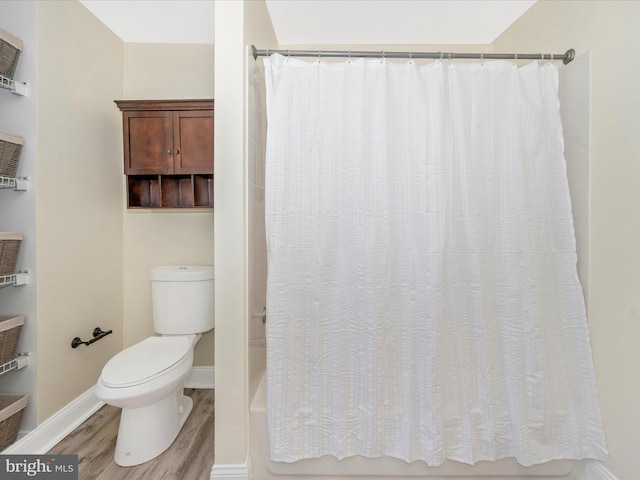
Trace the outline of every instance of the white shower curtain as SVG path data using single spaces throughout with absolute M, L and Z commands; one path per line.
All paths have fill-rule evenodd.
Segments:
M 439 466 L 447 458 L 466 463 L 512 457 L 525 466 L 557 459 L 607 458 L 596 391 L 583 296 L 576 270 L 576 252 L 557 95 L 558 75 L 556 65 L 532 63 L 520 68 L 508 62 L 450 64 L 437 61 L 428 65 L 359 59 L 336 63 L 298 60 L 275 55 L 266 59 L 267 107 L 266 223 L 268 247 L 267 322 L 267 397 L 271 460 L 287 462 L 324 456 L 387 456 Z

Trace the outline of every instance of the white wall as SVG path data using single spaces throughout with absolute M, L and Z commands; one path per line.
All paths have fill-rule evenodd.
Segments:
M 590 52 L 591 70 L 589 197 L 588 309 L 597 385 L 612 470 L 620 479 L 637 480 L 640 470 L 640 457 L 636 451 L 640 441 L 640 377 L 637 373 L 637 366 L 640 362 L 640 277 L 637 272 L 640 267 L 640 224 L 638 188 L 640 181 L 640 126 L 638 77 L 640 73 L 640 32 L 636 23 L 640 15 L 640 2 L 611 1 L 554 2 L 539 1 L 495 42 L 496 51 L 530 51 L 561 52 L 574 47 L 578 55 Z

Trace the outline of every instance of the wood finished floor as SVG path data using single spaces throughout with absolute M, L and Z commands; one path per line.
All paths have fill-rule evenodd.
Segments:
M 115 464 L 113 457 L 120 417 L 120 408 L 105 405 L 47 453 L 54 454 L 78 454 L 79 480 L 209 480 L 214 460 L 214 389 L 185 389 L 185 395 L 192 397 L 195 405 L 179 435 L 170 448 L 158 457 L 141 465 L 124 468 Z

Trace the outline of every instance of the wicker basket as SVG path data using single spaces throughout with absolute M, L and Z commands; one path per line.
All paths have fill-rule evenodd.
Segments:
M 0 75 L 8 78 L 13 79 L 18 62 L 20 54 L 23 48 L 23 43 L 19 38 L 0 28 Z
M 22 328 L 24 324 L 25 315 L 10 315 L 8 316 L 0 316 L 0 364 L 4 364 L 16 358 L 18 342 Z
M 14 275 L 18 255 L 23 237 L 22 233 L 14 232 L 0 232 L 0 276 L 10 275 Z
M 28 399 L 27 395 L 3 395 L 0 395 L 0 451 L 15 442 L 17 438 L 24 411 L 27 405 Z
M 23 137 L 0 131 L 0 176 L 15 177 L 16 175 L 24 141 Z

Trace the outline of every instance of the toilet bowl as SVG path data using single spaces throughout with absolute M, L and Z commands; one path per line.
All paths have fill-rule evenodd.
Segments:
M 185 380 L 192 368 L 195 345 L 203 334 L 194 332 L 213 328 L 213 271 L 211 267 L 182 267 L 158 267 L 151 272 L 155 330 L 162 336 L 152 336 L 116 354 L 104 367 L 96 386 L 96 396 L 108 404 L 122 409 L 114 459 L 117 464 L 124 467 L 136 465 L 149 461 L 162 453 L 173 443 L 193 408 L 192 399 L 183 394 Z
M 96 387 L 96 394 L 104 401 L 110 405 L 122 408 L 138 408 L 155 402 L 182 383 L 190 371 L 193 360 L 193 348 L 199 337 L 195 335 L 187 336 L 150 337 L 122 351 L 115 356 L 106 364 Z
M 119 466 L 131 466 L 143 463 L 154 458 L 167 449 L 174 441 L 192 410 L 192 399 L 182 394 L 184 382 L 192 367 L 194 346 L 201 335 L 150 337 L 124 350 L 111 359 L 105 366 L 96 387 L 96 395 L 107 404 L 122 408 L 118 436 L 114 458 Z

